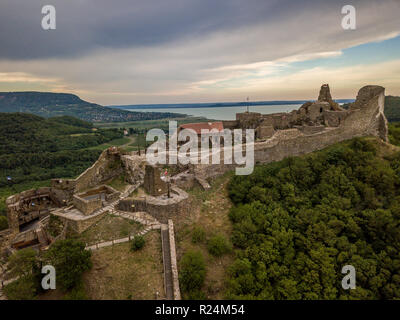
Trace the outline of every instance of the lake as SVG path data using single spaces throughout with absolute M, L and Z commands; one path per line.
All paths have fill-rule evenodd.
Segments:
M 188 107 L 182 108 L 183 107 L 177 108 L 170 107 L 168 108 L 140 108 L 124 109 L 130 111 L 155 112 L 168 112 L 186 114 L 192 116 L 201 117 L 205 117 L 209 119 L 220 120 L 236 120 L 236 113 L 246 112 L 247 108 L 243 106 L 225 106 L 223 107 L 200 107 L 192 108 Z M 283 105 L 258 105 L 250 106 L 249 109 L 250 112 L 258 112 L 263 114 L 267 114 L 283 112 L 289 112 L 299 108 L 302 104 L 287 104 Z

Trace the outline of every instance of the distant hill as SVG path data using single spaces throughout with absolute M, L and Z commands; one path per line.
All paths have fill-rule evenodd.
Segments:
M 385 114 L 389 122 L 399 122 L 400 120 L 400 97 L 396 96 L 386 96 L 385 99 Z
M 396 96 L 386 96 L 385 99 L 385 108 L 384 113 L 386 117 L 389 122 L 400 122 L 400 97 Z M 350 106 L 350 103 L 346 103 L 341 106 L 346 109 Z
M 59 116 L 72 116 L 84 120 L 92 122 L 121 122 L 130 121 L 153 120 L 167 118 L 184 117 L 187 115 L 165 112 L 133 112 L 107 107 L 85 101 L 81 99 L 76 95 L 64 93 L 34 92 L 0 92 L 0 112 L 18 112 L 31 113 L 45 118 Z
M 69 116 L 50 118 L 43 118 L 35 115 L 23 113 L 0 113 L 0 169 L 0 188 L 7 185 L 7 176 L 11 176 L 13 184 L 29 181 L 40 181 L 56 177 L 74 176 L 80 173 L 95 161 L 101 151 L 87 149 L 123 137 L 123 132 L 119 129 L 102 129 L 92 130 L 92 124 Z

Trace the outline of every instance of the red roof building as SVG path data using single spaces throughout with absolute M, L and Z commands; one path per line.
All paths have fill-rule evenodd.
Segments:
M 220 120 L 219 122 L 210 122 L 196 123 L 192 123 L 184 124 L 179 127 L 179 130 L 186 129 L 191 129 L 195 131 L 197 135 L 201 135 L 201 130 L 207 130 L 211 131 L 213 129 L 217 129 L 219 133 L 220 132 L 223 132 L 224 129 L 223 124 Z

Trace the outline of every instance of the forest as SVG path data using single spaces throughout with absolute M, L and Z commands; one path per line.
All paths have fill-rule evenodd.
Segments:
M 96 161 L 102 150 L 91 149 L 89 148 L 123 137 L 123 132 L 119 129 L 95 129 L 91 123 L 68 116 L 55 117 L 46 119 L 35 115 L 22 113 L 0 113 L 0 134 L 2 138 L 0 142 L 0 215 L 5 213 L 4 201 L 7 196 L 24 190 L 23 188 L 34 188 L 46 183 L 53 178 L 77 176 Z
M 279 162 L 258 166 L 251 176 L 234 176 L 228 187 L 230 198 L 234 205 L 230 212 L 230 218 L 233 224 L 232 241 L 235 247 L 236 259 L 227 272 L 229 276 L 227 298 L 240 299 L 389 299 L 400 298 L 400 198 L 400 153 L 386 150 L 376 139 L 357 138 L 347 142 L 341 143 L 303 157 L 291 157 Z M 356 271 L 356 290 L 343 290 L 341 283 L 344 276 L 341 272 L 344 265 L 353 265 Z

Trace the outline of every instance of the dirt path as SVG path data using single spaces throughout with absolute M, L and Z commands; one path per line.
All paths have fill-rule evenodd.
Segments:
M 128 146 L 136 141 L 136 136 L 124 136 L 130 140 L 130 141 L 118 147 L 128 147 Z

